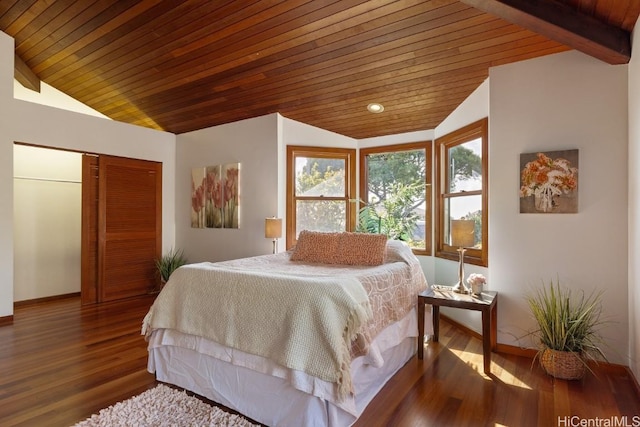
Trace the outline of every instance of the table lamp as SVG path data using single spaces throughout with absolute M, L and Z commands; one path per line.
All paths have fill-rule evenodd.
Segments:
M 273 217 L 271 218 L 265 218 L 265 238 L 273 238 L 273 254 L 277 253 L 277 241 L 282 235 L 282 219 Z
M 458 283 L 451 289 L 455 292 L 462 293 L 470 293 L 464 282 L 464 254 L 467 247 L 472 247 L 475 242 L 475 222 L 472 220 L 451 220 L 451 246 L 458 246 L 459 258 Z

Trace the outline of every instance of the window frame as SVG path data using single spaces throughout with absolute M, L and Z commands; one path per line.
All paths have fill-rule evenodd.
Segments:
M 489 217 L 488 206 L 488 178 L 489 174 L 488 161 L 488 119 L 487 117 L 441 137 L 435 140 L 435 148 L 436 156 L 435 167 L 437 196 L 435 213 L 436 217 L 435 243 L 436 249 L 436 257 L 458 261 L 460 256 L 457 248 L 446 243 L 448 240 L 444 234 L 446 229 L 445 224 L 445 207 L 447 199 L 458 197 L 464 192 L 467 197 L 476 194 L 482 197 L 481 205 L 482 211 L 482 249 L 468 248 L 465 253 L 465 263 L 488 267 L 488 221 Z M 454 147 L 478 138 L 482 138 L 482 189 L 475 191 L 462 191 L 458 193 L 448 193 L 447 185 L 449 181 L 449 167 L 448 150 Z
M 296 233 L 297 226 L 296 207 L 298 200 L 344 200 L 346 205 L 345 217 L 346 231 L 353 231 L 355 227 L 357 214 L 357 210 L 353 201 L 356 195 L 356 150 L 343 148 L 300 146 L 287 145 L 286 221 L 286 246 L 287 250 L 291 249 L 297 242 Z M 337 159 L 344 160 L 345 164 L 345 197 L 308 196 L 302 197 L 295 196 L 295 182 L 296 178 L 295 163 L 297 157 L 307 157 L 329 159 Z
M 433 209 L 432 192 L 432 176 L 433 172 L 432 155 L 432 141 L 420 142 L 397 144 L 364 148 L 359 149 L 359 171 L 360 185 L 359 189 L 360 201 L 358 205 L 358 210 L 362 208 L 368 200 L 367 194 L 368 182 L 368 163 L 367 159 L 370 154 L 410 151 L 421 149 L 425 149 L 425 164 L 428 169 L 425 172 L 425 201 L 426 205 L 425 212 L 425 249 L 412 248 L 413 254 L 428 256 L 432 255 L 432 243 L 433 239 L 432 230 L 432 213 Z

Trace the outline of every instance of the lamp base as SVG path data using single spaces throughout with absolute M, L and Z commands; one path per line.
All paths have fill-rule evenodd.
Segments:
M 461 247 L 456 250 L 459 252 L 459 266 L 458 277 L 459 279 L 457 283 L 453 286 L 452 290 L 457 293 L 465 294 L 469 294 L 470 292 L 469 288 L 464 284 L 464 279 L 465 275 L 464 270 L 464 254 L 467 248 Z
M 450 289 L 454 292 L 462 294 L 470 294 L 470 291 L 463 283 L 459 282 L 458 282 Z

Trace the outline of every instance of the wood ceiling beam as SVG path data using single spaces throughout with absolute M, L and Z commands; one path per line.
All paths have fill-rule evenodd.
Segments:
M 631 55 L 630 33 L 620 28 L 608 24 L 582 13 L 563 3 L 552 0 L 460 0 L 464 3 L 518 25 L 594 57 L 610 64 L 625 64 L 629 62 Z
M 39 78 L 19 56 L 16 53 L 14 56 L 14 75 L 15 79 L 25 87 L 29 89 L 33 90 L 39 93 L 41 87 Z

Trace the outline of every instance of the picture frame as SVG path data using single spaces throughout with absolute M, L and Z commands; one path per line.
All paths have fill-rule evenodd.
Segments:
M 574 149 L 566 150 L 526 153 L 520 154 L 520 213 L 578 213 L 579 149 Z
M 239 228 L 240 210 L 240 163 L 228 163 L 230 164 L 193 168 L 191 172 L 191 228 Z

